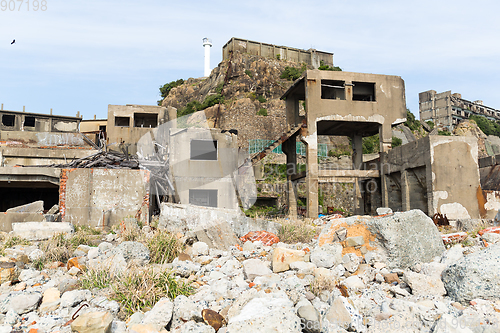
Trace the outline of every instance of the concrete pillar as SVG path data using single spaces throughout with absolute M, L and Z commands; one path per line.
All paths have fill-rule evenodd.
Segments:
M 318 217 L 318 180 L 319 176 L 317 150 L 317 137 L 316 122 L 314 118 L 311 120 L 308 119 L 307 130 L 308 135 L 302 139 L 306 146 L 306 179 L 307 209 L 307 217 L 314 218 Z
M 410 193 L 408 175 L 408 171 L 405 169 L 401 171 L 401 185 L 402 205 L 402 211 L 406 211 L 410 210 Z
M 352 137 L 352 141 L 353 155 L 352 157 L 353 167 L 354 170 L 358 170 L 362 169 L 362 136 L 357 134 Z M 362 186 L 361 180 L 357 177 L 355 183 L 355 187 L 354 208 L 355 214 L 360 215 L 364 214 L 364 204 Z
M 386 173 L 389 174 L 387 159 L 387 153 L 392 147 L 392 129 L 390 124 L 385 125 L 381 125 L 379 128 L 380 150 L 380 174 L 381 184 L 382 206 L 385 207 L 389 207 L 388 188 L 388 179 Z
M 290 217 L 297 217 L 297 201 L 295 185 L 291 179 L 292 175 L 298 172 L 297 166 L 296 141 L 296 134 L 287 140 L 282 144 L 282 151 L 286 154 L 287 176 L 287 204 L 289 209 L 289 213 Z
M 291 127 L 297 125 L 299 121 L 299 101 L 293 96 L 289 96 L 286 100 L 286 116 L 287 124 Z

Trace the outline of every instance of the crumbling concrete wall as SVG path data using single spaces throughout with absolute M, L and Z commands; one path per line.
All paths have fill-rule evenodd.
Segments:
M 196 204 L 193 200 L 194 191 L 199 190 L 216 191 L 216 208 L 236 209 L 238 205 L 236 189 L 236 184 L 233 177 L 238 167 L 238 155 L 237 136 L 229 133 L 222 133 L 216 129 L 204 129 L 191 128 L 187 129 L 171 129 L 169 141 L 171 171 L 174 177 L 175 188 L 182 204 Z M 195 147 L 193 146 L 195 141 L 216 142 L 216 147 L 212 146 L 213 154 L 211 159 L 201 159 L 197 156 L 193 156 Z
M 32 113 L 14 111 L 0 110 L 0 132 L 7 131 L 45 132 L 77 132 L 79 128 L 79 124 L 82 118 L 78 117 L 73 117 Z
M 394 148 L 387 153 L 387 162 L 383 170 L 392 184 L 389 189 L 389 207 L 396 211 L 404 211 L 419 208 L 431 216 L 436 213 L 446 214 L 449 219 L 481 218 L 485 216 L 483 197 L 479 176 L 477 139 L 472 137 L 456 137 L 430 135 L 426 137 L 399 147 Z
M 143 170 L 113 169 L 63 169 L 61 173 L 60 190 L 60 210 L 63 221 L 72 223 L 76 225 L 83 225 L 107 227 L 117 224 L 126 217 L 135 217 L 141 222 L 145 224 L 149 223 L 149 171 Z
M 108 144 L 123 144 L 127 146 L 129 153 L 134 154 L 137 152 L 137 142 L 147 133 L 155 130 L 158 126 L 171 121 L 175 122 L 176 116 L 176 109 L 169 107 L 152 106 L 140 105 L 108 105 L 107 136 L 107 140 Z

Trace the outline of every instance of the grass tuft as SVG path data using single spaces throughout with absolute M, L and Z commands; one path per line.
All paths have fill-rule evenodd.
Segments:
M 321 227 L 317 227 L 311 224 L 304 220 L 278 220 L 277 222 L 281 224 L 278 236 L 281 242 L 290 244 L 301 243 L 308 243 L 312 241 L 321 231 Z
M 175 236 L 167 232 L 159 232 L 161 231 L 155 233 L 152 237 L 146 239 L 145 244 L 148 248 L 150 252 L 150 262 L 158 264 L 169 263 L 173 261 L 179 254 L 183 249 L 182 243 L 178 241 Z

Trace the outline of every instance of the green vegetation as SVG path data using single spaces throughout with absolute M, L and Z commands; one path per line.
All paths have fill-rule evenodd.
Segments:
M 159 88 L 162 99 L 158 101 L 158 105 L 160 105 L 164 98 L 166 98 L 171 90 L 176 87 L 181 85 L 185 82 L 184 81 L 183 79 L 178 79 L 178 80 L 167 83 L 161 87 Z
M 261 206 L 255 205 L 250 208 L 249 209 L 244 211 L 245 215 L 248 217 L 254 218 L 259 217 L 272 217 L 277 215 L 281 213 L 281 212 L 278 208 L 274 206 L 270 207 L 266 206 Z
M 482 131 L 487 135 L 492 135 L 499 136 L 500 138 L 500 122 L 487 119 L 486 117 L 476 115 L 472 115 L 469 119 L 473 120 Z
M 429 125 L 429 127 L 432 129 L 430 130 L 434 129 L 435 125 L 432 121 L 429 120 L 425 122 Z
M 287 164 L 264 164 L 264 181 L 268 183 L 272 182 L 281 181 L 285 181 L 287 178 Z M 306 170 L 306 164 L 297 164 L 297 168 L 296 173 L 302 172 Z M 290 173 L 295 173 L 295 170 L 290 170 Z
M 379 134 L 378 134 L 368 137 L 363 137 L 362 142 L 362 148 L 363 154 L 368 154 L 377 153 L 380 151 Z
M 268 114 L 267 109 L 263 108 L 262 108 L 255 114 L 262 116 L 267 116 Z
M 394 147 L 401 146 L 402 144 L 402 140 L 399 138 L 393 136 L 392 139 L 392 147 Z
M 405 123 L 403 124 L 405 125 L 413 131 L 419 131 L 422 126 L 420 122 L 415 117 L 409 109 L 407 109 L 407 119 Z
M 245 69 L 245 74 L 251 78 L 253 77 L 253 75 L 251 71 L 247 69 L 246 71 Z
M 285 79 L 290 81 L 294 81 L 298 79 L 307 68 L 307 66 L 304 62 L 300 68 L 286 66 L 284 70 L 280 76 L 281 79 Z
M 259 95 L 255 98 L 261 103 L 265 103 L 267 101 L 265 97 L 261 95 Z
M 185 107 L 177 110 L 177 118 L 191 114 L 197 111 L 203 110 L 207 108 L 224 102 L 224 97 L 219 93 L 217 93 L 212 95 L 208 95 L 205 99 L 203 103 L 201 103 L 195 100 L 187 103 Z
M 319 70 L 336 71 L 342 71 L 342 69 L 341 68 L 337 66 L 333 66 L 325 65 L 323 60 L 320 61 L 320 66 L 318 68 Z
M 346 156 L 350 156 L 352 155 L 352 151 L 350 147 L 349 146 L 345 146 L 341 145 L 343 146 L 339 146 L 334 149 L 328 151 L 328 156 L 333 157 L 339 158 L 344 155 Z
M 440 130 L 438 131 L 438 135 L 449 136 L 450 136 L 453 134 L 446 129 L 444 130 Z
M 160 271 L 151 268 L 141 269 L 130 269 L 123 274 L 118 276 L 110 274 L 108 270 L 103 269 L 97 270 L 87 270 L 80 278 L 80 283 L 83 288 L 88 289 L 102 289 L 110 287 L 113 291 L 111 298 L 121 303 L 121 305 L 129 315 L 137 311 L 146 311 L 151 308 L 163 297 L 168 297 L 173 300 L 180 295 L 188 296 L 193 293 L 193 288 L 183 280 L 174 276 L 171 271 L 164 270 Z
M 277 60 L 280 60 L 281 59 L 281 55 L 279 54 L 277 54 L 276 57 Z
M 175 236 L 167 232 L 156 232 L 153 237 L 147 238 L 145 242 L 150 252 L 150 262 L 157 264 L 169 263 L 173 261 L 179 254 L 183 248 L 181 243 L 177 240 Z
M 277 222 L 281 224 L 279 231 L 278 236 L 281 242 L 289 244 L 304 243 L 309 243 L 320 231 L 322 227 L 316 227 L 310 223 L 304 220 L 293 220 L 290 219 L 286 220 L 278 220 Z

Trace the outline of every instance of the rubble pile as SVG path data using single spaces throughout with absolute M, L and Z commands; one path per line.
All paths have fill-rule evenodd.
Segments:
M 218 249 L 198 240 L 178 234 L 179 239 L 186 240 L 186 247 L 171 263 L 155 264 L 151 248 L 132 238 L 123 230 L 99 236 L 95 246 L 79 245 L 66 264 L 47 262 L 43 268 L 36 265 L 46 255 L 39 243 L 33 242 L 29 245 L 18 245 L 4 249 L 0 262 L 0 332 L 200 332 L 369 332 L 500 332 L 500 241 L 495 227 L 481 234 L 471 246 L 464 247 L 459 244 L 445 246 L 438 230 L 431 219 L 418 210 L 375 217 L 359 216 L 318 220 L 314 223 L 324 223 L 323 229 L 317 238 L 308 243 L 286 244 L 269 232 L 252 232 L 240 238 L 242 245 Z M 122 274 L 132 277 L 142 277 L 148 269 L 155 272 L 169 271 L 171 278 L 191 287 L 191 292 L 172 297 L 163 297 L 140 311 L 126 312 L 127 304 L 118 301 L 113 288 L 100 288 L 97 282 L 84 288 L 82 282 L 89 272 L 106 272 L 108 278 Z M 146 241 L 161 231 L 145 226 L 138 230 Z M 479 237 L 489 239 L 486 248 Z
M 128 169 L 139 169 L 139 162 L 137 156 L 133 155 L 128 155 L 110 150 L 107 151 L 101 150 L 98 152 L 86 157 L 74 160 L 68 163 L 61 164 L 41 165 L 26 165 L 22 167 L 40 167 L 63 168 L 93 168 Z

